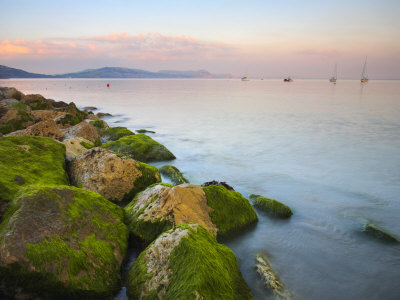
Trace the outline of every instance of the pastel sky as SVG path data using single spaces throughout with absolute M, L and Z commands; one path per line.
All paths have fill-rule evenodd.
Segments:
M 135 1 L 121 0 L 74 1 L 54 0 L 0 0 L 0 64 L 33 72 L 50 74 L 70 72 L 107 66 L 117 66 L 152 70 L 192 70 L 205 69 L 213 73 L 229 73 L 240 76 L 281 77 L 290 75 L 299 78 L 326 78 L 332 75 L 334 65 L 337 61 L 339 78 L 359 78 L 364 60 L 368 55 L 368 73 L 371 78 L 400 78 L 400 0 L 338 0 L 332 1 L 310 0 L 250 0 L 246 1 L 204 0 L 158 0 Z

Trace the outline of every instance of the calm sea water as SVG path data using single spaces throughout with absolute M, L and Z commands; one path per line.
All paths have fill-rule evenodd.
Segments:
M 261 213 L 256 227 L 236 238 L 225 242 L 236 254 L 244 277 L 251 289 L 255 299 L 264 299 L 270 295 L 254 270 L 254 254 L 260 252 L 267 253 L 274 269 L 295 299 L 400 299 L 400 246 L 382 243 L 365 236 L 360 231 L 365 222 L 370 221 L 400 237 L 400 81 L 371 81 L 365 85 L 360 85 L 359 81 L 339 81 L 335 87 L 326 80 L 297 80 L 291 83 L 272 80 L 242 82 L 238 80 L 171 80 L 143 79 L 111 80 L 38 79 L 32 80 L 0 80 L 0 86 L 13 86 L 26 93 L 39 93 L 56 100 L 73 101 L 79 106 L 94 105 L 101 111 L 113 113 L 114 117 L 107 120 L 113 126 L 126 126 L 131 129 L 145 128 L 157 132 L 152 137 L 167 146 L 178 158 L 171 163 L 179 168 L 192 183 L 198 184 L 214 179 L 227 182 L 244 195 L 255 193 L 282 201 L 294 210 L 291 220 L 274 220 Z

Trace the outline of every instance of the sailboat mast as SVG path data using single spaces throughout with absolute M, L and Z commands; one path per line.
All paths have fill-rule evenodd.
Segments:
M 335 63 L 335 76 L 334 74 L 336 80 L 337 78 L 337 63 Z
M 366 56 L 365 62 L 363 67 L 362 76 L 360 77 L 365 78 L 366 65 L 367 61 L 367 57 Z

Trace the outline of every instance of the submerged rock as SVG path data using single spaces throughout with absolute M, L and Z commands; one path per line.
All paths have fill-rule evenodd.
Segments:
M 156 183 L 160 181 L 160 176 L 156 167 L 142 163 L 126 158 L 121 158 L 111 151 L 103 148 L 96 147 L 86 151 L 85 153 L 75 158 L 70 165 L 69 171 L 72 182 L 77 186 L 97 192 L 106 198 L 112 201 L 119 201 L 131 199 L 137 193 L 141 191 L 151 184 Z
M 97 117 L 102 118 L 106 117 L 110 117 L 113 116 L 109 113 L 104 113 L 100 112 L 96 114 Z
M 127 128 L 125 127 L 111 127 L 102 131 L 101 136 L 103 140 L 108 141 L 115 141 L 125 136 L 128 136 L 136 134 L 134 133 Z
M 36 136 L 49 137 L 58 140 L 62 140 L 64 136 L 62 132 L 57 126 L 56 122 L 53 120 L 44 120 L 46 121 L 42 121 L 30 126 L 25 129 L 12 132 L 12 133 L 8 134 L 8 136 Z
M 142 134 L 147 133 L 151 133 L 155 134 L 157 132 L 153 131 L 152 131 L 144 129 L 139 129 L 134 131 L 137 131 L 135 132 Z
M 187 183 L 189 183 L 189 182 L 183 175 L 175 166 L 169 165 L 165 165 L 160 168 L 160 170 L 161 174 L 167 177 L 176 185 Z
M 64 139 L 62 143 L 66 146 L 66 158 L 68 161 L 72 161 L 72 159 L 84 153 L 93 147 L 95 147 L 93 143 L 83 138 L 79 137 L 76 138 Z
M 128 222 L 130 231 L 136 236 L 149 243 L 155 239 L 160 234 L 178 224 L 185 223 L 195 223 L 200 224 L 214 235 L 217 235 L 217 228 L 212 222 L 209 213 L 213 210 L 207 204 L 207 200 L 204 191 L 200 186 L 187 184 L 181 185 L 174 187 L 167 184 L 157 184 L 147 189 L 136 196 L 134 200 L 125 207 Z
M 68 184 L 68 178 L 65 169 L 65 146 L 62 144 L 50 138 L 22 136 L 20 137 L 2 137 L 0 140 L 0 204 L 6 204 L 12 200 L 19 189 L 33 184 L 37 185 L 44 184 Z
M 171 160 L 176 158 L 167 148 L 154 140 L 150 137 L 146 135 L 142 134 L 136 134 L 132 135 L 123 137 L 118 140 L 113 142 L 109 142 L 103 145 L 103 147 L 124 155 L 126 155 L 136 160 L 147 162 L 156 161 Z
M 127 293 L 130 299 L 233 299 L 252 299 L 250 290 L 243 279 L 234 254 L 228 247 L 217 243 L 216 238 L 201 226 L 196 224 L 188 225 L 181 224 L 159 236 L 154 242 L 143 251 L 130 269 L 127 282 Z
M 249 198 L 253 201 L 254 206 L 259 209 L 266 212 L 275 217 L 284 218 L 288 218 L 293 214 L 290 208 L 284 204 L 276 200 L 270 199 L 259 195 L 251 194 Z
M 256 268 L 257 272 L 260 276 L 266 287 L 270 289 L 276 295 L 280 296 L 280 298 L 288 300 L 292 298 L 291 297 L 288 291 L 286 291 L 284 286 L 277 275 L 273 271 L 267 258 L 262 256 L 261 254 L 256 254 Z
M 8 209 L 1 225 L 0 238 L 0 288 L 7 294 L 11 296 L 22 289 L 29 299 L 37 297 L 42 297 L 48 299 L 95 299 L 110 298 L 120 287 L 121 278 L 120 273 L 120 268 L 127 249 L 128 231 L 123 222 L 124 215 L 123 210 L 96 193 L 68 186 L 33 186 L 20 191 Z
M 66 129 L 61 129 L 64 133 L 64 138 L 67 139 L 78 137 L 81 137 L 86 139 L 94 143 L 99 137 L 99 135 L 95 127 L 87 122 L 83 121 L 78 124 L 74 126 L 70 127 Z
M 372 223 L 368 223 L 364 226 L 363 230 L 366 234 L 371 236 L 377 239 L 388 242 L 395 242 L 395 243 L 399 242 L 399 240 L 391 234 L 380 228 L 375 225 L 371 224 Z

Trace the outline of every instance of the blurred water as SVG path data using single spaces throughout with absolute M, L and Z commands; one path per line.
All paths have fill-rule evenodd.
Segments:
M 292 207 L 294 214 L 290 220 L 273 220 L 259 212 L 259 223 L 255 228 L 232 240 L 224 241 L 236 254 L 244 277 L 251 288 L 255 299 L 264 299 L 269 295 L 254 270 L 254 254 L 259 251 L 267 253 L 273 267 L 295 299 L 400 299 L 400 249 L 399 245 L 383 244 L 371 239 L 358 232 L 367 219 L 400 237 L 400 81 L 371 81 L 364 86 L 357 81 L 339 81 L 335 87 L 325 80 L 297 80 L 291 83 L 274 80 L 242 82 L 238 80 L 188 80 L 126 79 L 108 80 L 56 79 L 24 80 L 0 80 L 0 86 L 13 86 L 26 93 L 39 93 L 56 100 L 73 101 L 79 106 L 94 105 L 101 111 L 110 112 L 115 116 L 107 120 L 110 124 L 137 129 L 143 128 L 156 131 L 151 137 L 167 146 L 178 158 L 171 163 L 180 169 L 190 181 L 197 184 L 214 179 L 226 181 L 245 196 L 253 192 L 277 199 Z

